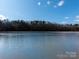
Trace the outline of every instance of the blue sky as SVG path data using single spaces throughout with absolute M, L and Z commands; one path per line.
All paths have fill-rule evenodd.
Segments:
M 44 20 L 53 22 L 64 23 L 71 23 L 75 22 L 73 23 L 77 22 L 78 24 L 79 20 L 79 0 L 0 0 L 0 12 L 1 18 L 2 16 L 11 20 L 21 19 L 28 20 L 38 20 L 36 19 L 40 20 Z

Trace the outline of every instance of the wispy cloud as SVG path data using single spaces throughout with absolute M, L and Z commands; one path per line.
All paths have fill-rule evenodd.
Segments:
M 61 24 L 67 24 L 67 21 L 62 21 Z
M 52 6 L 55 8 L 57 8 L 57 5 Z
M 64 0 L 60 0 L 62 1 L 59 1 L 58 6 L 63 6 L 64 2 Z
M 52 3 L 49 1 L 47 1 L 47 4 L 50 5 Z
M 41 2 L 36 3 L 40 6 L 41 4 Z
M 65 19 L 69 19 L 71 17 L 65 17 Z
M 77 14 L 76 19 L 79 19 L 79 15 L 78 16 Z
M 79 15 L 77 15 L 76 17 L 75 15 L 75 20 L 73 21 L 79 22 Z
M 79 22 L 79 20 L 75 20 L 73 21 Z

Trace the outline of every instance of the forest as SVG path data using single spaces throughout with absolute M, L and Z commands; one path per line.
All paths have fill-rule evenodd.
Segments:
M 37 20 L 31 21 L 17 20 L 10 21 L 6 20 L 1 21 L 0 19 L 0 31 L 79 31 L 79 24 L 62 24 L 54 23 L 47 21 L 39 21 Z

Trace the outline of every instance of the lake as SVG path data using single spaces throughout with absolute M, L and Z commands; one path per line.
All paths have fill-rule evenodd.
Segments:
M 0 35 L 0 59 L 79 59 L 79 32 L 1 32 Z

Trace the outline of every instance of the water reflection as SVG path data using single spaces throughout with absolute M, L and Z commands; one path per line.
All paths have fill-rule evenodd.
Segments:
M 73 32 L 5 32 L 7 33 L 3 32 L 5 33 L 0 33 L 0 59 L 78 59 L 79 53 L 79 47 L 78 49 L 79 45 L 79 33 Z

